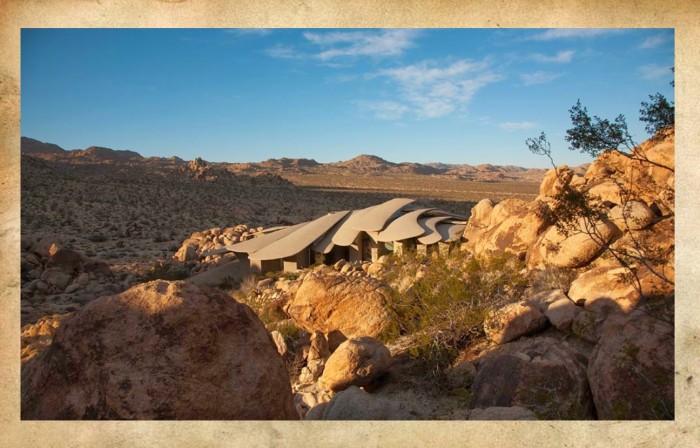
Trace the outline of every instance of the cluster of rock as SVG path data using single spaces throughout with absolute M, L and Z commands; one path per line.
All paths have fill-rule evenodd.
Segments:
M 542 183 L 540 196 L 535 202 L 505 201 L 494 206 L 489 200 L 482 201 L 473 209 L 465 237 L 470 240 L 464 246 L 477 253 L 513 253 L 525 260 L 530 274 L 545 269 L 575 269 L 578 275 L 567 290 L 555 289 L 527 296 L 492 313 L 483 325 L 486 336 L 496 344 L 503 344 L 500 355 L 481 363 L 472 390 L 476 393 L 473 405 L 479 408 L 521 406 L 534 411 L 539 418 L 560 419 L 664 419 L 673 418 L 674 389 L 673 294 L 674 268 L 673 133 L 655 138 L 635 149 L 632 159 L 612 152 L 604 154 L 590 166 L 583 177 L 562 166 L 549 172 Z M 587 190 L 591 198 L 607 210 L 607 218 L 596 222 L 579 220 L 580 231 L 562 233 L 541 211 L 552 204 L 563 185 L 571 184 Z M 567 344 L 536 335 L 546 330 L 574 336 L 578 351 Z M 607 256 L 614 251 L 648 258 L 649 262 L 623 266 L 615 256 Z M 531 345 L 519 346 L 520 338 L 534 335 Z M 634 200 L 625 197 L 631 190 Z
M 183 241 L 181 246 L 173 257 L 174 260 L 184 262 L 196 261 L 200 259 L 203 253 L 214 250 L 223 248 L 230 245 L 247 240 L 255 234 L 264 230 L 264 227 L 250 227 L 244 224 L 232 227 L 222 228 L 214 228 L 198 232 L 194 232 L 190 237 Z M 195 273 L 202 271 L 229 261 L 236 256 L 230 252 L 226 254 L 209 256 L 202 258 L 202 263 L 194 268 Z
M 21 308 L 22 324 L 32 323 L 43 316 L 71 312 L 88 302 L 98 297 L 123 291 L 136 282 L 135 276 L 126 274 L 114 275 L 108 264 L 102 261 L 90 259 L 80 252 L 71 249 L 60 243 L 57 239 L 49 237 L 36 241 L 23 236 L 21 243 Z

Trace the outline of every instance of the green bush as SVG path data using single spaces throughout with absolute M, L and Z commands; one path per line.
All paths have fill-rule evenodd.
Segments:
M 394 321 L 381 337 L 387 343 L 402 335 L 413 335 L 414 341 L 410 353 L 413 357 L 424 359 L 429 374 L 440 377 L 446 368 L 452 364 L 459 352 L 469 340 L 482 334 L 484 320 L 491 311 L 519 299 L 527 285 L 527 281 L 522 272 L 524 265 L 516 257 L 509 255 L 489 258 L 472 256 L 466 259 L 464 254 L 456 251 L 446 257 L 422 256 L 411 250 L 399 257 L 393 256 L 387 272 L 387 281 L 394 285 L 405 283 L 406 278 L 415 278 L 420 271 L 422 278 L 403 293 L 396 291 L 389 300 L 388 306 Z

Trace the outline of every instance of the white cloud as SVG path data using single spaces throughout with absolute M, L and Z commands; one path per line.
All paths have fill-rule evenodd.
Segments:
M 297 58 L 298 56 L 293 47 L 280 45 L 277 45 L 264 51 L 271 57 L 289 59 Z
M 665 66 L 661 66 L 657 64 L 647 64 L 649 65 L 642 66 L 637 69 L 642 73 L 642 78 L 647 79 L 658 79 L 671 74 L 670 67 Z
M 628 31 L 624 29 L 596 28 L 575 28 L 573 29 L 550 29 L 530 37 L 533 40 L 549 40 L 560 39 L 583 38 L 589 38 L 613 34 L 620 34 Z
M 458 60 L 448 65 L 440 66 L 433 61 L 425 61 L 412 65 L 391 69 L 382 69 L 367 78 L 383 77 L 396 84 L 402 103 L 394 103 L 404 106 L 401 110 L 401 115 L 410 115 L 418 119 L 426 119 L 443 117 L 465 107 L 468 102 L 472 99 L 476 92 L 488 84 L 502 80 L 503 76 L 492 72 L 489 68 L 489 64 L 485 61 Z M 386 115 L 376 118 L 390 119 Z
M 397 102 L 389 101 L 367 102 L 369 101 L 358 101 L 357 104 L 361 110 L 370 112 L 376 118 L 383 120 L 397 120 L 402 118 L 410 109 L 406 106 Z
M 556 73 L 541 71 L 537 71 L 532 73 L 528 73 L 520 74 L 525 86 L 548 83 L 564 75 L 561 73 Z
M 224 30 L 225 33 L 238 35 L 241 36 L 265 36 L 270 35 L 273 31 L 273 29 L 265 28 L 236 28 L 234 29 L 228 29 Z
M 572 61 L 573 56 L 575 52 L 571 50 L 567 51 L 562 51 L 558 52 L 555 56 L 548 56 L 541 54 L 535 54 L 531 55 L 531 58 L 539 62 L 550 63 L 567 63 Z
M 422 30 L 416 29 L 387 29 L 376 32 L 372 31 L 334 32 L 323 33 L 309 32 L 303 33 L 304 37 L 310 42 L 323 48 L 321 52 L 312 56 L 325 61 L 342 57 L 351 57 L 364 56 L 383 57 L 400 55 L 406 50 L 414 46 L 414 40 L 422 34 Z
M 638 48 L 643 49 L 648 49 L 657 47 L 670 39 L 668 36 L 660 35 L 654 35 L 656 36 L 651 36 L 646 39 Z
M 534 122 L 505 122 L 498 125 L 499 128 L 508 132 L 511 132 L 519 130 L 525 130 L 534 128 L 538 126 L 538 124 Z

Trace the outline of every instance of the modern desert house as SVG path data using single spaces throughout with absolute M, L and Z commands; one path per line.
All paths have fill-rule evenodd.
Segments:
M 434 251 L 445 253 L 460 239 L 466 225 L 467 217 L 431 208 L 416 208 L 410 204 L 415 200 L 399 198 L 360 210 L 334 212 L 314 220 L 287 227 L 278 227 L 269 229 L 248 240 L 206 253 L 204 256 L 234 252 L 244 271 L 262 273 L 281 270 L 293 272 L 312 264 L 321 253 L 327 263 L 333 263 L 341 259 L 352 261 L 376 261 L 381 255 L 394 251 L 399 252 L 409 247 L 427 253 Z

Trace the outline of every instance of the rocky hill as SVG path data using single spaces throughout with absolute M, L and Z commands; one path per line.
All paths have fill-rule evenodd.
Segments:
M 375 176 L 431 176 L 437 178 L 460 180 L 494 182 L 519 181 L 541 182 L 547 169 L 531 169 L 509 165 L 499 166 L 488 164 L 479 165 L 432 163 L 424 164 L 407 162 L 395 163 L 373 155 L 360 155 L 350 160 L 330 163 L 320 163 L 313 159 L 299 158 L 291 158 L 269 159 L 262 162 L 234 163 L 220 163 L 208 162 L 208 167 L 225 169 L 233 173 L 246 174 L 272 173 L 276 175 L 295 174 L 346 175 Z M 117 150 L 95 146 L 82 150 L 65 151 L 58 146 L 23 137 L 22 142 L 22 152 L 53 160 L 61 160 L 76 163 L 94 162 L 140 164 L 151 167 L 169 167 L 176 169 L 189 163 L 178 157 L 163 158 L 159 157 L 144 158 L 137 152 L 125 150 Z M 588 165 L 572 168 L 579 176 L 584 173 Z
M 31 138 L 25 137 L 21 137 L 21 152 L 25 154 L 63 154 L 67 152 L 59 146 L 54 144 L 41 142 L 37 140 Z

